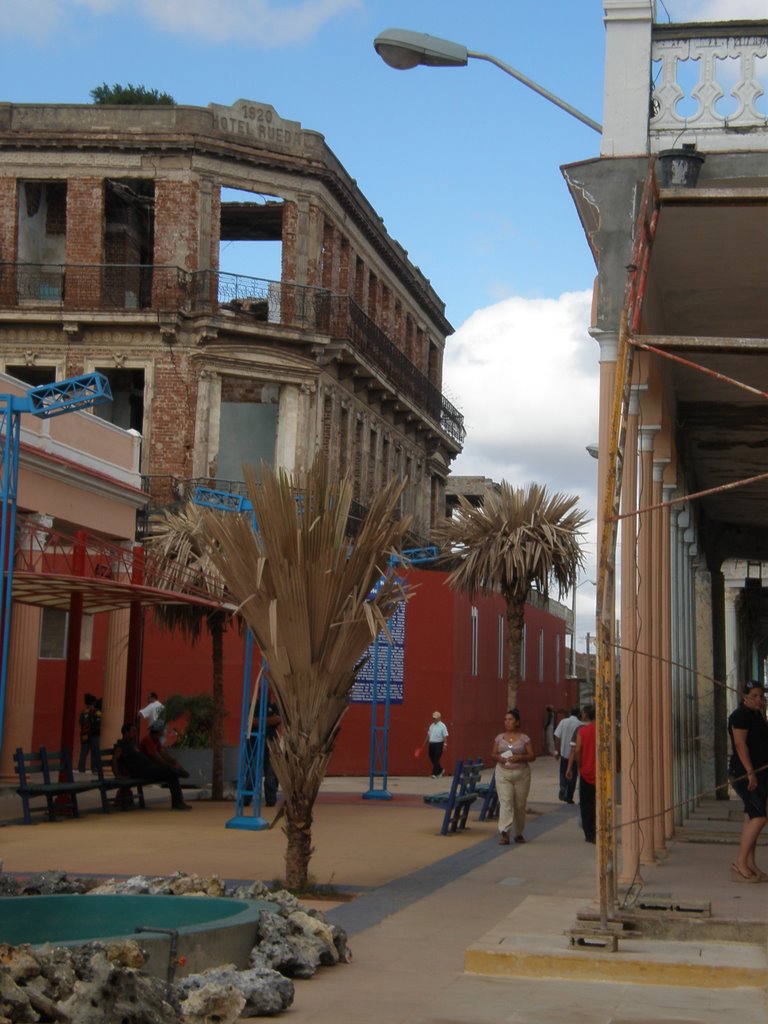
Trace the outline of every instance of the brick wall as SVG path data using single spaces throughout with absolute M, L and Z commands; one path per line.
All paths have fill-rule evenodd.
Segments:
M 17 205 L 17 183 L 15 178 L 4 177 L 0 179 L 0 262 L 16 262 L 16 227 Z
M 192 475 L 192 454 L 194 427 L 194 414 L 197 392 L 197 372 L 176 349 L 169 349 L 167 356 L 158 358 L 155 364 L 155 391 L 152 409 L 152 429 L 149 473 L 157 475 L 171 475 L 187 477 Z
M 68 272 L 65 297 L 65 309 L 92 308 L 97 305 L 101 292 L 101 266 L 104 262 L 104 179 L 70 178 L 67 185 L 65 262 L 68 266 L 85 265 L 88 269 L 75 272 Z
M 296 281 L 297 265 L 297 254 L 296 250 L 298 223 L 298 212 L 296 203 L 286 200 L 283 206 L 282 229 L 282 261 L 281 268 L 283 281 L 292 282 Z
M 158 179 L 155 184 L 155 241 L 154 262 L 159 265 L 179 267 L 185 270 L 192 271 L 197 269 L 199 210 L 199 184 L 195 182 L 183 182 Z

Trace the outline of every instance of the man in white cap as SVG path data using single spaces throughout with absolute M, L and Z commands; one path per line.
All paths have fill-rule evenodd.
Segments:
M 444 773 L 441 764 L 441 757 L 446 745 L 446 741 L 448 737 L 448 730 L 443 722 L 439 711 L 435 711 L 432 716 L 432 721 L 427 730 L 428 753 L 432 766 L 432 778 L 441 777 Z

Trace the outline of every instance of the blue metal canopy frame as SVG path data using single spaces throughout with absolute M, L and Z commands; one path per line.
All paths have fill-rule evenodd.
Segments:
M 266 663 L 263 659 L 256 681 L 252 685 L 254 656 L 254 638 L 251 630 L 247 629 L 245 644 L 237 786 L 236 793 L 235 815 L 226 822 L 226 828 L 260 831 L 269 828 L 269 822 L 261 816 L 262 786 L 266 737 L 266 722 L 269 684 Z M 196 505 L 222 512 L 251 515 L 252 528 L 258 532 L 252 502 L 248 498 L 232 492 L 197 486 L 191 500 Z M 255 733 L 253 729 L 254 710 L 258 705 L 258 716 Z M 251 813 L 246 814 L 246 801 L 250 797 Z
M 368 790 L 362 794 L 362 799 L 391 800 L 393 795 L 387 790 L 392 661 L 392 649 L 391 626 L 393 619 L 390 617 L 388 632 L 380 631 L 375 638 L 373 653 L 373 673 L 371 703 L 371 730 L 369 784 Z M 415 565 L 434 561 L 438 553 L 437 547 L 431 546 L 406 550 L 390 556 L 388 573 L 392 572 L 397 565 Z M 379 651 L 382 644 L 386 645 L 386 670 L 383 705 L 383 719 L 379 724 L 378 711 Z M 381 780 L 377 789 L 376 780 Z

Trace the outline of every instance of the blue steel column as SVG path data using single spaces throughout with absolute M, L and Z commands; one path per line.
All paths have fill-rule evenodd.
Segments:
M 226 822 L 226 828 L 237 828 L 257 831 L 267 829 L 270 823 L 261 816 L 261 807 L 268 693 L 267 667 L 264 658 L 256 684 L 259 689 L 258 701 L 259 713 L 255 742 L 253 742 L 251 707 L 254 642 L 253 634 L 248 628 L 245 643 L 240 735 L 235 815 Z M 197 486 L 192 496 L 192 502 L 199 506 L 230 513 L 251 513 L 254 533 L 258 530 L 251 501 L 239 495 L 234 495 L 230 492 Z M 245 814 L 245 799 L 251 797 L 251 814 Z
M 390 629 L 390 637 L 387 641 L 387 656 L 384 701 L 383 724 L 378 726 L 377 698 L 378 694 L 378 668 L 380 637 L 380 632 L 374 641 L 373 666 L 371 734 L 369 790 L 362 794 L 362 799 L 373 799 L 388 800 L 393 798 L 387 789 L 391 691 L 392 646 Z M 438 550 L 435 546 L 415 549 L 406 549 L 402 553 L 390 555 L 388 576 L 399 563 L 407 566 L 433 562 L 437 556 Z M 381 778 L 381 787 L 377 789 L 375 783 L 376 778 Z
M 2 495 L 2 525 L 0 531 L 0 564 L 5 573 L 0 610 L 2 617 L 2 652 L 0 656 L 0 743 L 3 737 L 8 661 L 9 657 L 15 533 L 17 502 L 18 464 L 20 429 L 20 415 L 14 409 L 14 395 L 0 395 L 0 428 L 4 433 Z

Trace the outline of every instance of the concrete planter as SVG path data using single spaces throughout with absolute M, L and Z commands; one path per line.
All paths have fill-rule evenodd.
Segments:
M 172 755 L 190 774 L 187 784 L 203 786 L 210 786 L 212 782 L 212 764 L 213 752 L 211 748 L 180 748 L 173 747 L 168 749 Z M 236 783 L 238 774 L 238 748 L 234 746 L 225 746 L 223 753 L 223 774 L 224 782 Z

